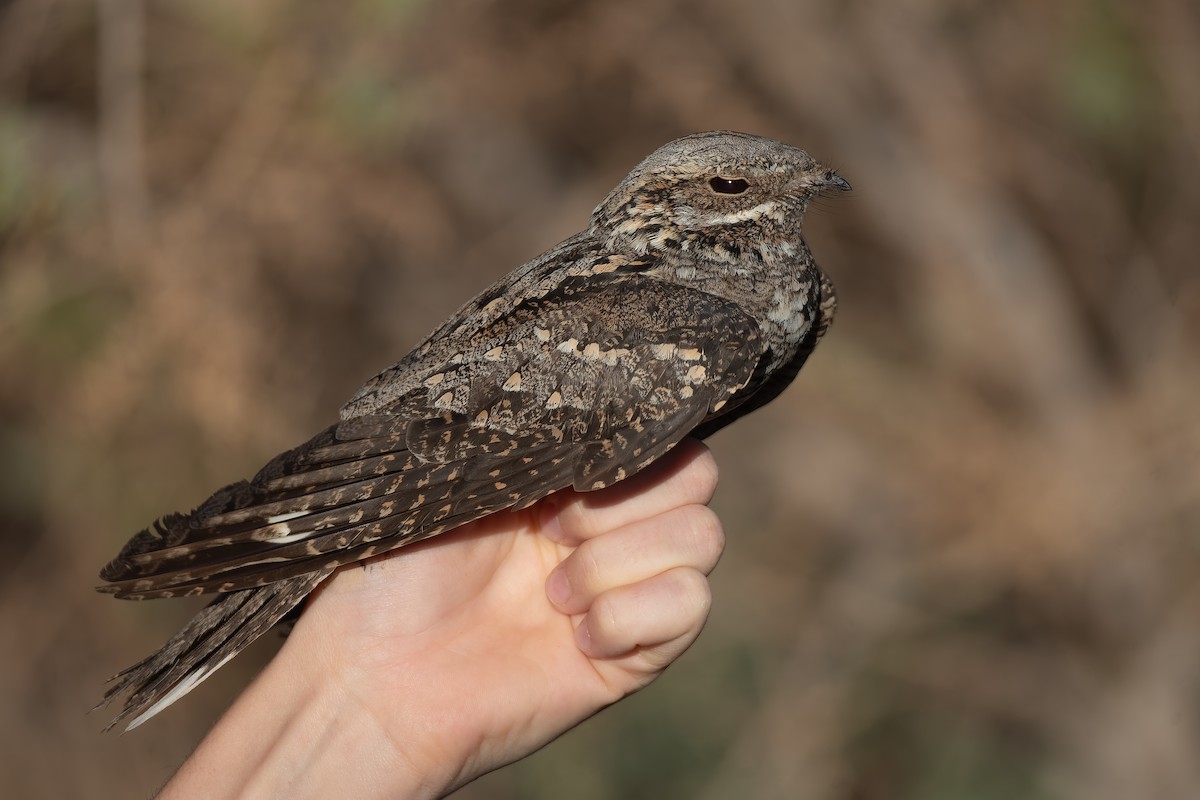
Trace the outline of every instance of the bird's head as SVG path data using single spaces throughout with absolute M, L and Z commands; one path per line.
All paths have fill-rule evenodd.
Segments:
M 641 162 L 593 212 L 593 229 L 606 234 L 614 247 L 623 245 L 640 254 L 653 250 L 676 250 L 698 259 L 732 260 L 746 253 L 800 245 L 801 221 L 810 201 L 822 192 L 851 189 L 848 182 L 801 150 L 774 140 L 736 132 L 718 131 L 692 134 L 664 145 Z

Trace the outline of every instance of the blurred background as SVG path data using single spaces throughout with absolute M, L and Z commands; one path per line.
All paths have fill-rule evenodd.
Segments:
M 841 291 L 839 319 L 795 385 L 773 405 L 710 441 L 723 470 L 717 505 L 729 537 L 706 634 L 660 681 L 526 760 L 463 789 L 458 798 L 1090 798 L 1193 798 L 1200 783 L 1200 329 L 1200 6 L 1191 0 L 1034 0 L 676 1 L 298 0 L 8 0 L 0 3 L 0 762 L 5 797 L 144 797 L 170 774 L 277 644 L 261 644 L 150 726 L 127 736 L 99 735 L 107 714 L 86 715 L 107 676 L 159 646 L 197 607 L 186 602 L 126 604 L 93 593 L 96 571 L 130 534 L 164 512 L 188 507 L 329 423 L 361 382 L 400 356 L 476 290 L 585 225 L 591 209 L 641 157 L 674 136 L 729 127 L 802 145 L 853 182 L 854 194 L 825 200 L 808 217 L 807 239 Z

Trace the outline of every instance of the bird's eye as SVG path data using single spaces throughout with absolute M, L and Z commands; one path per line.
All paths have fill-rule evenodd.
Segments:
M 749 187 L 749 183 L 745 179 L 737 178 L 730 178 L 714 177 L 709 182 L 710 186 L 715 192 L 723 194 L 740 194 L 745 192 Z

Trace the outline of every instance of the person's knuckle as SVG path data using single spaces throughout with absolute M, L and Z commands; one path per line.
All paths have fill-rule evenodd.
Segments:
M 702 573 L 693 569 L 679 569 L 674 571 L 672 576 L 676 586 L 676 591 L 684 604 L 702 616 L 707 614 L 711 607 L 712 599 L 711 588 L 707 579 Z
M 725 543 L 724 529 L 717 514 L 705 505 L 692 505 L 684 509 L 686 523 L 690 541 L 702 564 L 715 563 L 723 551 Z
M 595 587 L 601 583 L 602 575 L 602 566 L 597 556 L 597 549 L 596 540 L 587 540 L 577 548 L 571 559 L 573 576 L 573 584 L 583 587 Z
M 609 641 L 618 636 L 621 626 L 618 605 L 611 595 L 600 595 L 593 603 L 589 611 L 589 630 L 594 640 Z
M 708 501 L 715 492 L 719 478 L 719 470 L 717 462 L 709 449 L 706 446 L 691 466 L 698 494 L 704 498 L 704 502 Z

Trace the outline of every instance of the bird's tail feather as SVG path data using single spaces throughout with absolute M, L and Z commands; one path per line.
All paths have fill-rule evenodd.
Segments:
M 99 707 L 108 704 L 121 694 L 130 693 L 122 709 L 105 729 L 109 729 L 133 716 L 125 731 L 132 730 L 178 700 L 260 636 L 290 611 L 328 575 L 330 571 L 320 571 L 256 588 L 222 594 L 199 613 L 157 652 L 115 676 Z

